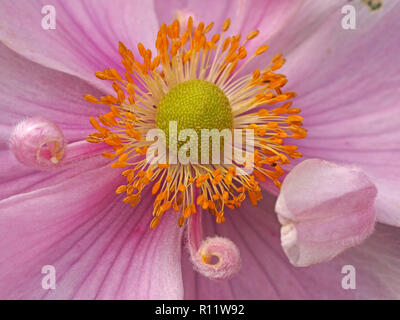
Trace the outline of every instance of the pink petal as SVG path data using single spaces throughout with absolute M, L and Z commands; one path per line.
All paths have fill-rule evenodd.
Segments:
M 269 20 L 276 18 L 272 16 L 264 20 L 260 29 L 261 33 L 260 35 L 266 44 L 270 47 L 266 54 L 257 57 L 250 63 L 246 69 L 246 73 L 251 72 L 256 68 L 263 68 L 275 54 L 282 53 L 286 59 L 299 48 L 303 46 L 328 19 L 336 17 L 338 21 L 338 25 L 340 25 L 341 9 L 348 2 L 347 0 L 329 1 L 310 1 L 300 1 L 296 2 L 292 1 L 288 3 L 289 7 L 285 8 L 285 4 L 281 8 L 287 12 L 286 16 L 281 15 L 280 19 L 281 24 L 276 24 L 276 28 L 268 29 Z M 280 5 L 282 1 L 265 1 L 269 4 Z M 267 38 L 263 38 L 265 28 L 269 30 Z M 253 14 L 258 14 L 262 15 L 263 11 L 254 11 Z M 292 74 L 289 78 L 289 85 L 293 81 Z M 292 70 L 284 68 L 285 73 Z M 246 19 L 248 24 L 252 18 Z
M 344 30 L 341 25 L 341 8 L 347 1 L 324 2 L 308 1 L 288 23 L 285 27 L 270 40 L 271 52 L 281 51 L 288 60 L 282 71 L 288 76 L 287 90 L 295 90 L 300 95 L 295 100 L 295 105 L 303 110 L 304 122 L 309 134 L 307 139 L 296 141 L 305 158 L 319 158 L 341 163 L 355 164 L 363 169 L 373 180 L 379 191 L 376 203 L 378 221 L 393 225 L 400 226 L 400 207 L 396 190 L 400 187 L 399 183 L 400 167 L 399 163 L 400 155 L 396 142 L 400 133 L 396 120 L 399 116 L 398 102 L 400 98 L 399 84 L 400 80 L 398 69 L 400 58 L 399 46 L 392 40 L 397 38 L 396 31 L 399 27 L 398 17 L 400 9 L 400 4 L 393 2 L 385 2 L 379 10 L 373 12 L 364 4 L 360 2 L 351 3 L 357 8 L 357 30 Z M 263 63 L 260 57 L 250 65 L 249 69 L 254 68 Z
M 0 120 L 0 147 L 4 146 L 9 138 L 13 127 L 20 121 L 29 117 L 38 116 L 47 117 L 58 124 L 69 142 L 81 140 L 93 131 L 88 120 L 90 116 L 97 116 L 108 109 L 104 106 L 91 104 L 84 100 L 83 96 L 88 93 L 99 96 L 103 94 L 76 77 L 71 76 L 45 68 L 29 61 L 14 52 L 0 43 L 0 59 L 8 62 L 0 70 L 0 107 L 3 115 Z
M 274 213 L 275 198 L 264 194 L 264 199 L 258 207 L 254 207 L 246 201 L 240 209 L 225 214 L 227 221 L 220 225 L 216 225 L 214 217 L 210 217 L 207 213 L 202 213 L 204 217 L 206 236 L 217 235 L 230 238 L 239 248 L 242 260 L 242 267 L 238 274 L 230 280 L 221 282 L 210 281 L 195 271 L 188 259 L 184 256 L 184 282 L 186 299 L 303 299 L 400 299 L 400 276 L 396 267 L 400 262 L 400 233 L 394 228 L 386 226 L 378 225 L 376 232 L 361 245 L 357 247 L 349 249 L 339 256 L 328 262 L 304 268 L 298 268 L 291 265 L 281 248 L 280 239 L 280 226 Z M 344 276 L 341 272 L 344 265 L 353 265 L 356 270 L 356 290 L 344 290 L 341 285 Z
M 354 2 L 357 12 L 357 28 L 353 30 L 343 30 L 338 19 L 343 16 L 339 10 L 326 19 L 309 39 L 290 52 L 285 70 L 289 79 L 288 90 L 292 89 L 298 92 L 299 96 L 294 103 L 303 109 L 304 124 L 310 134 L 307 138 L 298 142 L 299 148 L 306 158 L 318 158 L 340 163 L 354 164 L 363 169 L 376 185 L 378 189 L 378 195 L 376 203 L 378 221 L 393 225 L 400 226 L 400 203 L 397 191 L 400 187 L 400 150 L 397 143 L 400 138 L 400 128 L 397 120 L 400 116 L 400 89 L 400 75 L 398 65 L 400 65 L 400 48 L 394 39 L 398 38 L 400 6 L 399 2 L 384 2 L 382 8 L 372 13 L 363 3 Z
M 4 199 L 13 195 L 21 193 L 25 193 L 42 188 L 48 187 L 80 174 L 84 173 L 89 170 L 107 165 L 108 166 L 109 160 L 103 158 L 100 154 L 96 156 L 92 156 L 79 161 L 75 164 L 49 171 L 40 171 L 26 166 L 20 163 L 11 152 L 12 151 L 6 149 L 0 151 L 0 200 Z
M 149 227 L 153 200 L 151 196 L 143 196 L 140 206 L 134 209 L 121 201 L 120 197 L 116 197 L 114 190 L 121 182 L 121 176 L 114 170 L 107 168 L 91 170 L 50 187 L 27 193 L 14 196 L 0 202 L 0 233 L 2 237 L 0 241 L 0 260 L 8 262 L 0 264 L 0 296 L 4 299 L 109 299 L 113 298 L 120 299 L 180 299 L 183 293 L 180 266 L 180 249 L 182 231 L 177 225 L 177 216 L 166 214 L 156 230 L 151 231 Z M 41 285 L 42 277 L 41 270 L 44 265 L 53 265 L 56 269 L 56 290 L 44 290 Z
M 276 211 L 282 225 L 281 232 L 281 238 L 282 246 L 291 263 L 296 266 L 305 266 L 330 260 L 346 249 L 359 244 L 367 238 L 373 231 L 375 220 L 375 213 L 374 202 L 376 195 L 376 188 L 364 173 L 358 169 L 340 166 L 324 161 L 314 159 L 305 161 L 298 165 L 288 174 L 283 183 L 281 191 L 276 204 Z
M 276 39 L 276 45 L 281 48 L 287 58 L 287 62 L 284 70 L 290 80 L 288 85 L 293 86 L 304 95 L 322 87 L 330 88 L 334 80 L 334 89 L 338 89 L 338 85 L 346 89 L 348 84 L 356 79 L 361 80 L 368 74 L 378 76 L 374 73 L 382 68 L 395 73 L 389 67 L 400 58 L 395 59 L 399 49 L 394 43 L 387 43 L 387 39 L 391 39 L 399 23 L 396 18 L 400 9 L 400 5 L 395 2 L 386 2 L 378 11 L 371 11 L 362 1 L 351 4 L 355 7 L 357 15 L 355 30 L 347 30 L 342 27 L 341 20 L 345 15 L 340 12 L 344 4 L 349 4 L 343 0 L 328 4 L 317 2 L 309 2 L 287 26 L 289 28 L 296 26 L 297 32 L 284 33 L 285 29 L 281 31 L 283 38 Z M 304 81 L 306 75 L 312 75 L 308 81 Z M 375 80 L 384 81 L 386 80 L 377 76 Z M 314 110 L 319 110 L 320 106 L 313 106 Z M 285 37 L 290 37 L 289 42 Z M 391 48 L 396 52 L 390 52 Z M 383 29 L 387 32 L 382 34 Z M 370 50 L 366 51 L 367 46 Z M 387 52 L 390 56 L 386 56 Z
M 121 59 L 118 53 L 118 41 L 122 41 L 129 47 L 136 48 L 137 43 L 141 42 L 146 46 L 152 46 L 156 35 L 157 23 L 154 14 L 152 1 L 131 1 L 117 0 L 111 3 L 105 0 L 93 0 L 73 2 L 52 0 L 35 1 L 23 0 L 18 2 L 8 1 L 2 1 L 0 7 L 0 17 L 3 26 L 0 30 L 0 40 L 9 47 L 28 58 L 45 66 L 77 76 L 99 86 L 104 85 L 93 76 L 94 72 L 109 67 L 120 66 Z M 53 5 L 56 10 L 56 30 L 42 30 L 41 21 L 44 16 L 41 12 L 43 5 Z
M 60 127 L 69 143 L 84 139 L 92 130 L 88 120 L 90 116 L 97 115 L 107 109 L 103 106 L 90 104 L 83 99 L 84 93 L 102 94 L 88 85 L 83 81 L 71 76 L 42 67 L 25 59 L 0 43 L 0 59 L 8 63 L 0 69 L 0 107 L 2 111 L 2 116 L 0 120 L 0 199 L 22 192 L 26 192 L 60 182 L 67 178 L 79 173 L 106 164 L 105 160 L 97 157 L 75 167 L 49 172 L 41 172 L 22 165 L 16 160 L 10 149 L 9 139 L 15 125 L 28 117 L 39 116 L 44 116 L 53 121 Z

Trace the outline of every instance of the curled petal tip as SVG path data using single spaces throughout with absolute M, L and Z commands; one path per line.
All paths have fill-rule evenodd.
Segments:
M 60 128 L 53 122 L 42 117 L 33 117 L 20 122 L 13 130 L 10 140 L 10 147 L 17 160 L 27 166 L 42 170 L 50 169 L 58 166 L 63 162 L 66 143 L 65 138 Z
M 192 256 L 192 261 L 197 271 L 208 278 L 214 280 L 227 280 L 229 279 L 238 272 L 241 266 L 240 252 L 236 245 L 229 239 L 221 237 L 212 237 L 203 241 L 198 250 Z

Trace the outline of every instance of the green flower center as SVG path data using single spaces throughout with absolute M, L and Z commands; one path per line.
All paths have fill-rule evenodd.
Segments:
M 156 120 L 156 124 L 159 129 L 163 130 L 166 135 L 167 141 L 169 141 L 169 125 L 170 121 L 177 121 L 177 134 L 184 129 L 195 129 L 199 140 L 198 143 L 200 146 L 201 132 L 202 129 L 217 129 L 220 131 L 224 129 L 233 129 L 233 115 L 229 100 L 225 94 L 219 87 L 212 83 L 204 80 L 192 79 L 181 83 L 172 88 L 161 100 L 157 108 Z M 179 141 L 178 147 L 186 142 Z

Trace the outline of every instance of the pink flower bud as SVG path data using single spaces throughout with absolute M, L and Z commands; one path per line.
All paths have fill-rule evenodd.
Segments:
M 203 242 L 198 250 L 191 258 L 196 270 L 208 278 L 215 280 L 226 280 L 230 278 L 238 272 L 241 266 L 240 252 L 236 245 L 229 239 L 221 237 L 211 237 L 213 238 L 208 238 Z M 214 257 L 216 261 L 212 261 Z
M 207 238 L 206 240 L 202 240 L 201 214 L 196 214 L 190 218 L 188 226 L 188 245 L 191 259 L 195 269 L 200 273 L 206 277 L 213 280 L 228 280 L 240 270 L 241 264 L 240 252 L 236 245 L 230 240 L 226 238 L 216 236 Z
M 283 183 L 276 205 L 276 211 L 282 225 L 281 232 L 281 241 L 283 249 L 293 265 L 302 267 L 317 263 L 328 261 L 342 252 L 346 249 L 359 244 L 363 241 L 373 232 L 376 218 L 374 203 L 377 192 L 376 187 L 362 171 L 354 167 L 342 166 L 316 159 L 310 159 L 299 164 L 289 173 Z
M 41 170 L 51 169 L 60 165 L 63 160 L 66 141 L 61 129 L 53 122 L 47 119 L 40 117 L 32 117 L 21 122 L 15 127 L 11 136 L 11 149 L 17 159 L 22 163 L 28 166 Z

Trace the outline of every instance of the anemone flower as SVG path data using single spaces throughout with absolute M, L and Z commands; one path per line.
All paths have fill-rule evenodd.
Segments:
M 310 299 L 400 298 L 399 272 L 400 226 L 399 184 L 400 50 L 398 43 L 400 4 L 396 1 L 142 1 L 2 1 L 0 5 L 1 104 L 0 297 L 7 299 Z M 150 145 L 142 138 L 154 127 L 168 133 L 170 120 L 176 120 L 181 128 L 251 129 L 255 132 L 253 157 L 242 165 L 149 164 L 145 155 Z M 342 7 L 349 4 L 356 9 L 356 29 L 342 28 Z M 43 284 L 47 266 L 54 266 L 54 285 L 49 288 Z M 350 288 L 344 282 L 349 265 L 356 275 Z M 48 11 L 53 9 L 53 28 L 42 27 Z M 250 174 L 245 171 L 249 163 L 255 168 Z

